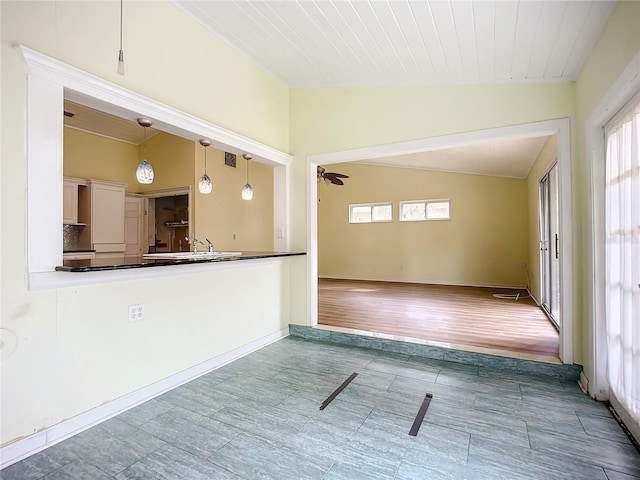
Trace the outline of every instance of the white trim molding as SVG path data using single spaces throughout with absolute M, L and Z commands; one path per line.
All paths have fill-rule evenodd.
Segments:
M 587 198 L 587 219 L 589 223 L 589 234 L 586 240 L 586 248 L 590 254 L 585 275 L 587 279 L 587 313 L 591 327 L 590 350 L 590 365 L 584 365 L 589 369 L 588 374 L 591 380 L 589 387 L 589 395 L 601 401 L 609 400 L 609 386 L 606 373 L 607 363 L 607 344 L 605 302 L 605 214 L 604 210 L 605 188 L 605 145 L 603 127 L 640 89 L 640 50 L 628 64 L 616 81 L 612 84 L 585 123 L 586 139 L 585 161 L 588 179 Z
M 75 435 L 166 392 L 249 354 L 261 348 L 277 341 L 289 335 L 289 329 L 285 328 L 220 355 L 137 390 L 69 419 L 14 442 L 0 448 L 0 470 Z
M 274 219 L 278 240 L 275 244 L 279 251 L 288 251 L 290 243 L 289 181 L 292 156 L 131 91 L 23 46 L 17 46 L 28 68 L 27 85 L 27 261 L 29 288 L 55 288 L 55 267 L 62 264 L 62 233 L 63 117 L 60 113 L 65 99 L 114 115 L 134 121 L 141 116 L 154 119 L 154 128 L 197 142 L 199 138 L 209 138 L 215 147 L 225 151 L 241 153 L 251 152 L 255 161 L 274 167 L 274 180 L 279 188 L 274 188 Z
M 317 184 L 316 179 L 317 166 L 374 159 L 420 152 L 444 149 L 496 139 L 512 139 L 556 135 L 558 139 L 558 159 L 560 195 L 560 252 L 567 252 L 561 256 L 560 275 L 561 301 L 560 358 L 564 364 L 572 364 L 574 356 L 573 341 L 574 324 L 573 297 L 573 266 L 575 262 L 573 244 L 573 218 L 571 204 L 571 122 L 569 118 L 557 119 L 428 138 L 418 140 L 360 148 L 330 153 L 307 156 L 307 181 L 308 187 L 307 210 L 307 262 L 308 310 L 307 324 L 311 326 L 317 325 L 318 299 L 317 301 L 318 273 Z

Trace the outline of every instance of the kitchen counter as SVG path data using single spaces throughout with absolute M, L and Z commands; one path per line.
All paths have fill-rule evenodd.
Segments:
M 57 266 L 55 271 L 64 272 L 91 272 L 111 270 L 133 269 L 151 267 L 163 267 L 175 265 L 195 264 L 237 261 L 268 258 L 306 255 L 306 252 L 242 252 L 241 255 L 213 258 L 181 259 L 160 259 L 144 258 L 141 256 L 128 256 L 124 255 L 116 257 L 87 259 L 83 260 L 65 260 L 62 266 Z

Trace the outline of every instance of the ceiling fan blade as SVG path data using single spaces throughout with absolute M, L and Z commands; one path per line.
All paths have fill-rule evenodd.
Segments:
M 337 178 L 332 178 L 331 177 L 330 182 L 336 185 L 344 185 L 344 182 L 341 180 Z
M 329 175 L 333 177 L 342 178 L 350 178 L 349 176 L 344 174 L 332 172 L 328 172 L 324 174 L 327 175 Z

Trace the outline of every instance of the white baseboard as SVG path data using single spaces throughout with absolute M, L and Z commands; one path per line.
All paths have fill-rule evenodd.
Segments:
M 201 363 L 137 390 L 31 435 L 6 445 L 0 448 L 0 469 L 4 468 L 81 432 L 172 389 L 242 357 L 250 353 L 289 335 L 289 329 L 285 328 Z
M 609 400 L 616 413 L 620 418 L 636 441 L 640 443 L 640 423 L 633 419 L 631 416 L 618 400 L 612 392 Z
M 531 299 L 535 302 L 538 307 L 541 307 L 541 303 L 538 300 L 532 293 L 529 287 L 526 288 L 526 289 Z
M 407 283 L 431 285 L 453 286 L 470 287 L 498 288 L 503 289 L 512 289 L 525 290 L 527 285 L 505 285 L 483 284 L 460 283 L 452 282 L 423 281 L 395 279 L 373 278 L 366 278 L 349 276 L 319 275 L 318 278 L 323 279 L 348 280 L 359 281 L 384 282 L 395 283 Z
M 584 373 L 584 369 L 580 374 L 579 381 L 578 379 L 578 384 L 583 393 L 587 395 L 589 394 L 589 388 L 588 390 L 589 385 L 589 381 L 585 374 Z

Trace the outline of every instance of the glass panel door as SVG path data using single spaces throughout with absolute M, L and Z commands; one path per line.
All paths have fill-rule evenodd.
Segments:
M 558 168 L 556 163 L 540 182 L 540 267 L 541 289 L 541 304 L 553 322 L 559 327 L 560 317 L 560 287 L 559 216 Z

